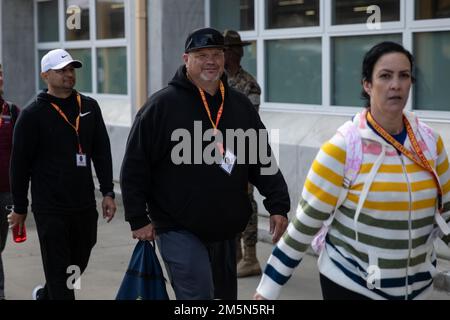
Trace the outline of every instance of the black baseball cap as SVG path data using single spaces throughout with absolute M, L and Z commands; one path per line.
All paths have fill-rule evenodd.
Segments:
M 200 28 L 202 29 L 197 29 L 191 32 L 188 36 L 185 43 L 185 53 L 198 49 L 207 48 L 219 48 L 224 49 L 224 38 L 221 32 L 213 28 Z

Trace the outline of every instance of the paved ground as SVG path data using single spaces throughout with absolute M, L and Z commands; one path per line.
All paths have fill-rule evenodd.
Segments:
M 98 241 L 92 253 L 90 263 L 81 280 L 81 290 L 77 291 L 77 299 L 88 300 L 107 300 L 114 299 L 125 272 L 136 241 L 132 239 L 128 224 L 124 222 L 121 207 L 116 217 L 109 225 L 100 218 L 98 232 Z M 35 285 L 44 282 L 44 278 L 37 236 L 32 217 L 29 217 L 27 226 L 28 238 L 26 242 L 16 245 L 9 237 L 3 257 L 6 277 L 6 294 L 8 299 L 15 300 L 31 300 L 31 291 Z M 308 254 L 285 287 L 280 298 L 285 300 L 298 299 L 321 299 L 321 295 L 315 257 Z M 252 277 L 239 280 L 239 299 L 251 299 L 260 277 Z M 257 250 L 260 261 L 264 264 L 271 252 L 273 246 L 266 242 L 259 241 Z M 435 291 L 432 299 L 450 300 L 450 295 L 441 291 Z M 450 271 L 450 264 L 446 262 L 441 262 L 442 267 Z M 169 293 L 173 299 L 173 292 L 169 289 Z M 263 221 L 260 226 L 265 227 Z

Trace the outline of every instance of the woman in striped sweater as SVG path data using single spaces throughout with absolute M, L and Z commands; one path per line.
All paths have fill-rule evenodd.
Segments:
M 438 236 L 448 243 L 450 239 L 445 236 L 450 215 L 450 175 L 448 159 L 441 137 L 427 126 L 433 139 L 426 139 L 419 131 L 419 120 L 411 113 L 404 111 L 414 78 L 412 74 L 414 57 L 400 45 L 392 42 L 384 42 L 375 46 L 366 54 L 363 64 L 363 96 L 367 101 L 367 109 L 352 119 L 362 143 L 362 157 L 360 170 L 343 203 L 336 211 L 326 238 L 325 246 L 320 255 L 318 262 L 323 299 L 425 299 L 431 292 L 436 263 L 433 241 Z M 255 299 L 275 299 L 279 296 L 282 286 L 287 282 L 295 268 L 301 261 L 315 235 L 334 210 L 342 189 L 347 147 L 345 138 L 339 133 L 322 146 L 312 165 L 306 180 L 297 212 L 283 237 L 278 243 L 269 259 L 263 276 L 255 294 Z

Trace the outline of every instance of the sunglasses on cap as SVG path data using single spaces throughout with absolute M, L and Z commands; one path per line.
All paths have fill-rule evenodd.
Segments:
M 224 46 L 224 41 L 223 37 L 220 36 L 215 34 L 195 34 L 190 37 L 188 42 L 186 44 L 185 51 L 186 53 L 193 50 L 198 49 L 210 47 L 219 47 L 223 48 Z

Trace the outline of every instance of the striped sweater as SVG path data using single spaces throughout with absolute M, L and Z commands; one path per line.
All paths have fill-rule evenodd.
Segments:
M 437 236 L 442 237 L 442 232 L 436 227 L 434 219 L 437 191 L 432 175 L 403 155 L 399 155 L 395 148 L 373 131 L 366 123 L 365 111 L 353 118 L 362 139 L 363 159 L 360 171 L 343 204 L 336 212 L 326 239 L 326 245 L 319 258 L 318 265 L 320 273 L 343 287 L 373 299 L 424 299 L 431 293 L 433 278 L 436 272 L 436 258 L 432 241 Z M 345 139 L 337 133 L 333 138 L 322 146 L 311 167 L 306 179 L 297 211 L 286 232 L 272 252 L 257 290 L 259 294 L 268 299 L 277 299 L 282 288 L 301 261 L 315 235 L 334 210 L 342 185 L 346 155 Z M 448 159 L 441 137 L 435 132 L 437 159 L 417 132 L 417 119 L 412 113 L 405 113 L 412 126 L 420 146 L 428 160 L 438 173 L 444 194 L 443 199 L 445 207 L 443 217 L 448 223 L 450 215 L 450 175 Z M 380 156 L 384 160 L 374 178 L 359 216 L 353 221 L 363 187 L 375 162 Z M 413 150 L 410 139 L 406 138 L 404 145 L 408 150 Z M 448 245 L 449 237 L 442 238 Z

